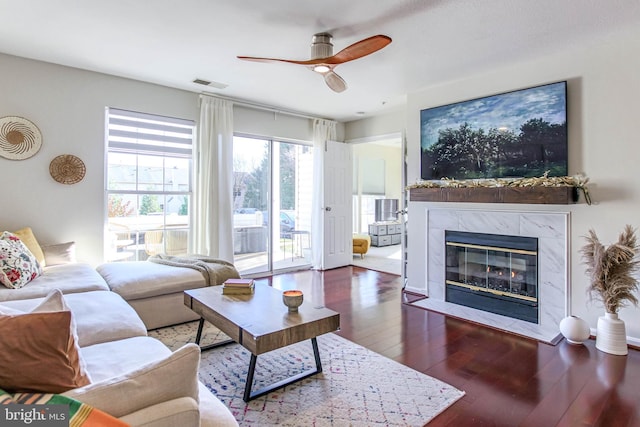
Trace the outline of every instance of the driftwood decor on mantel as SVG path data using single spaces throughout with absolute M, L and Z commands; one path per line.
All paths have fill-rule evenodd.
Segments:
M 588 179 L 582 175 L 563 177 L 550 177 L 546 176 L 535 178 L 503 179 L 473 180 L 453 180 L 445 179 L 438 181 L 425 181 L 414 184 L 407 187 L 410 193 L 410 201 L 441 202 L 501 203 L 536 204 L 570 204 L 578 202 L 579 190 L 583 192 L 587 205 L 592 203 L 586 186 Z

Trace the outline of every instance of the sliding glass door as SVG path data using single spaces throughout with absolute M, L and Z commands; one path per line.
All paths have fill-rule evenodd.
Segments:
M 235 136 L 233 149 L 234 185 L 234 263 L 242 275 L 310 267 L 311 229 L 311 199 L 313 172 L 313 149 L 308 145 L 247 136 Z

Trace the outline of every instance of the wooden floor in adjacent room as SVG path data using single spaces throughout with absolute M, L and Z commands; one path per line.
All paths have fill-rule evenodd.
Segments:
M 341 316 L 341 329 L 338 334 L 372 350 L 465 391 L 466 395 L 431 422 L 428 426 L 533 426 L 537 427 L 560 426 L 640 426 L 640 351 L 631 349 L 628 356 L 612 356 L 596 350 L 593 339 L 585 345 L 571 345 L 563 340 L 555 346 L 505 333 L 409 305 L 418 296 L 402 293 L 402 279 L 398 276 L 355 267 L 347 267 L 323 272 L 307 271 L 280 274 L 263 280 L 280 289 L 301 288 L 307 297 L 316 302 L 324 301 L 325 306 L 339 312 Z

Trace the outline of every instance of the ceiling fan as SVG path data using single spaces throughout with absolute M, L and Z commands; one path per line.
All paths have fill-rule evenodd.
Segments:
M 326 84 L 335 92 L 342 92 L 347 88 L 346 81 L 333 71 L 337 65 L 363 57 L 375 52 L 385 47 L 392 41 L 390 37 L 383 35 L 376 35 L 357 42 L 345 48 L 333 56 L 332 34 L 326 33 L 320 33 L 314 35 L 312 39 L 311 50 L 311 59 L 307 60 L 296 60 L 242 56 L 238 56 L 239 59 L 260 62 L 283 62 L 307 66 L 311 70 L 323 75 Z

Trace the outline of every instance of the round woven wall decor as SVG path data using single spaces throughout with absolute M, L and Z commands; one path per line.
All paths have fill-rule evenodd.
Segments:
M 58 182 L 64 184 L 74 184 L 80 181 L 84 178 L 86 171 L 85 165 L 81 159 L 73 155 L 60 155 L 53 159 L 50 164 L 49 169 L 51 176 Z
M 42 143 L 42 136 L 40 131 L 35 124 L 25 118 L 12 116 L 0 117 L 0 156 L 13 160 L 23 160 L 33 156 L 40 150 Z

